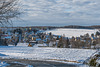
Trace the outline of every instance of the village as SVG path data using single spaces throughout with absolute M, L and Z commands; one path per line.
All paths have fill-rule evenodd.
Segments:
M 14 51 L 13 50 L 18 48 L 18 49 L 22 48 L 21 49 L 25 48 L 25 49 L 29 48 L 28 49 L 36 50 L 36 48 L 39 48 L 48 51 L 47 49 L 52 50 L 52 49 L 54 50 L 58 49 L 56 50 L 60 50 L 59 48 L 63 48 L 64 49 L 60 49 L 63 50 L 65 49 L 66 51 L 70 49 L 71 52 L 72 50 L 72 53 L 70 53 L 76 55 L 77 54 L 77 50 L 81 52 L 78 53 L 83 52 L 80 50 L 82 50 L 86 53 L 87 53 L 86 50 L 89 50 L 87 51 L 91 54 L 87 54 L 92 57 L 90 57 L 86 60 L 83 62 L 81 63 L 85 64 L 89 64 L 90 66 L 94 66 L 98 65 L 99 67 L 100 63 L 99 61 L 100 59 L 100 53 L 99 55 L 100 51 L 99 53 L 100 49 L 100 31 L 98 30 L 94 33 L 91 34 L 91 35 L 87 33 L 85 34 L 83 34 L 78 37 L 73 37 L 75 36 L 70 37 L 66 37 L 65 34 L 61 35 L 56 35 L 51 32 L 50 31 L 49 33 L 45 31 L 50 30 L 52 29 L 48 28 L 49 27 L 45 28 L 40 28 L 42 27 L 37 28 L 33 28 L 29 27 L 30 28 L 0 28 L 0 46 L 2 47 L 1 50 L 3 49 L 4 50 L 2 46 L 8 46 L 10 51 Z M 91 49 L 92 51 L 93 49 L 93 53 L 96 53 L 93 56 L 91 55 L 92 53 Z M 10 50 L 10 46 L 12 46 L 11 48 L 15 48 L 13 49 L 11 49 Z M 73 53 L 73 49 L 75 53 L 76 52 L 75 54 Z M 75 61 L 69 61 L 72 62 L 77 62 Z M 52 52 L 55 53 L 56 56 L 56 52 Z M 53 28 L 52 31 L 54 29 L 56 28 Z M 89 52 L 90 49 L 91 52 Z M 79 61 L 80 60 L 76 61 L 79 62 Z M 21 47 L 16 47 L 19 46 Z M 48 55 L 47 58 L 48 60 Z M 7 53 L 9 53 L 8 51 Z M 34 55 L 33 53 L 32 55 Z M 25 57 L 27 57 L 26 55 Z M 36 57 L 38 57 L 37 55 Z M 71 58 L 73 58 L 72 56 Z M 2 51 L 1 52 L 2 54 Z M 67 56 L 67 53 L 66 54 Z
M 12 28 L 8 28 L 6 29 L 2 28 L 0 31 L 1 35 L 1 39 L 0 42 L 1 42 L 0 44 L 4 46 L 13 45 L 13 46 L 17 46 L 18 43 L 29 43 L 28 46 L 28 47 L 32 47 L 37 44 L 45 44 L 43 45 L 39 45 L 39 47 L 50 47 L 65 48 L 72 48 L 87 49 L 99 49 L 100 47 L 100 31 L 97 31 L 94 35 L 94 33 L 90 35 L 87 33 L 88 34 L 83 34 L 79 36 L 81 37 L 76 37 L 72 36 L 71 38 L 67 37 L 66 38 L 64 34 L 62 35 L 55 35 L 51 33 L 53 32 L 47 33 L 45 31 L 50 29 L 46 28 L 44 29 L 43 27 L 42 29 L 38 28 L 13 28 L 13 31 Z
M 0 0 L 0 67 L 100 67 L 100 1 L 98 0 Z

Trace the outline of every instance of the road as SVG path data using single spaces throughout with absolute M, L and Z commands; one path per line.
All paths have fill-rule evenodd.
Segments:
M 32 60 L 18 59 L 0 59 L 0 61 L 4 61 L 8 63 L 9 64 L 11 65 L 7 66 L 8 67 L 27 67 L 27 65 L 32 65 L 34 67 L 79 67 L 81 66 L 71 65 L 73 64 L 68 64 L 56 62 L 44 61 Z M 16 64 L 16 62 L 17 62 L 17 63 Z

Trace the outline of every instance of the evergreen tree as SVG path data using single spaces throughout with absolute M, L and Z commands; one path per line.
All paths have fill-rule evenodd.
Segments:
M 59 40 L 57 47 L 59 48 L 63 48 L 63 41 L 62 36 Z

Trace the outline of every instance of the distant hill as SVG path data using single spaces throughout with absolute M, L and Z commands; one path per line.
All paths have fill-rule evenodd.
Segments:
M 88 26 L 84 26 L 74 25 L 70 25 L 68 26 L 32 26 L 32 28 L 47 28 L 51 29 L 58 28 L 68 28 L 81 29 L 100 29 L 100 25 Z
M 67 28 L 80 29 L 100 29 L 100 25 L 87 26 L 83 26 L 75 25 L 71 25 L 67 26 L 34 26 L 22 27 L 5 27 L 8 28 L 36 28 L 45 29 L 49 29 L 62 28 Z M 6 28 L 4 27 L 0 27 L 1 28 Z
M 96 29 L 100 29 L 100 25 L 96 25 L 92 26 L 88 26 L 88 27 Z
M 80 29 L 100 29 L 100 25 L 88 26 L 82 26 L 74 25 L 71 25 L 67 26 L 63 26 L 59 27 L 53 26 L 51 26 L 47 27 L 52 29 L 53 28 L 67 28 Z
M 81 26 L 75 25 L 72 25 L 68 26 L 64 26 L 64 28 L 70 28 L 81 29 L 94 29 L 94 27 L 86 26 Z

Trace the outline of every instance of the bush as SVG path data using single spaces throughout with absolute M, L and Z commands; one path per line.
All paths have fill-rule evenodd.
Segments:
M 89 63 L 90 66 L 96 66 L 97 62 L 96 63 L 96 59 L 91 59 Z

